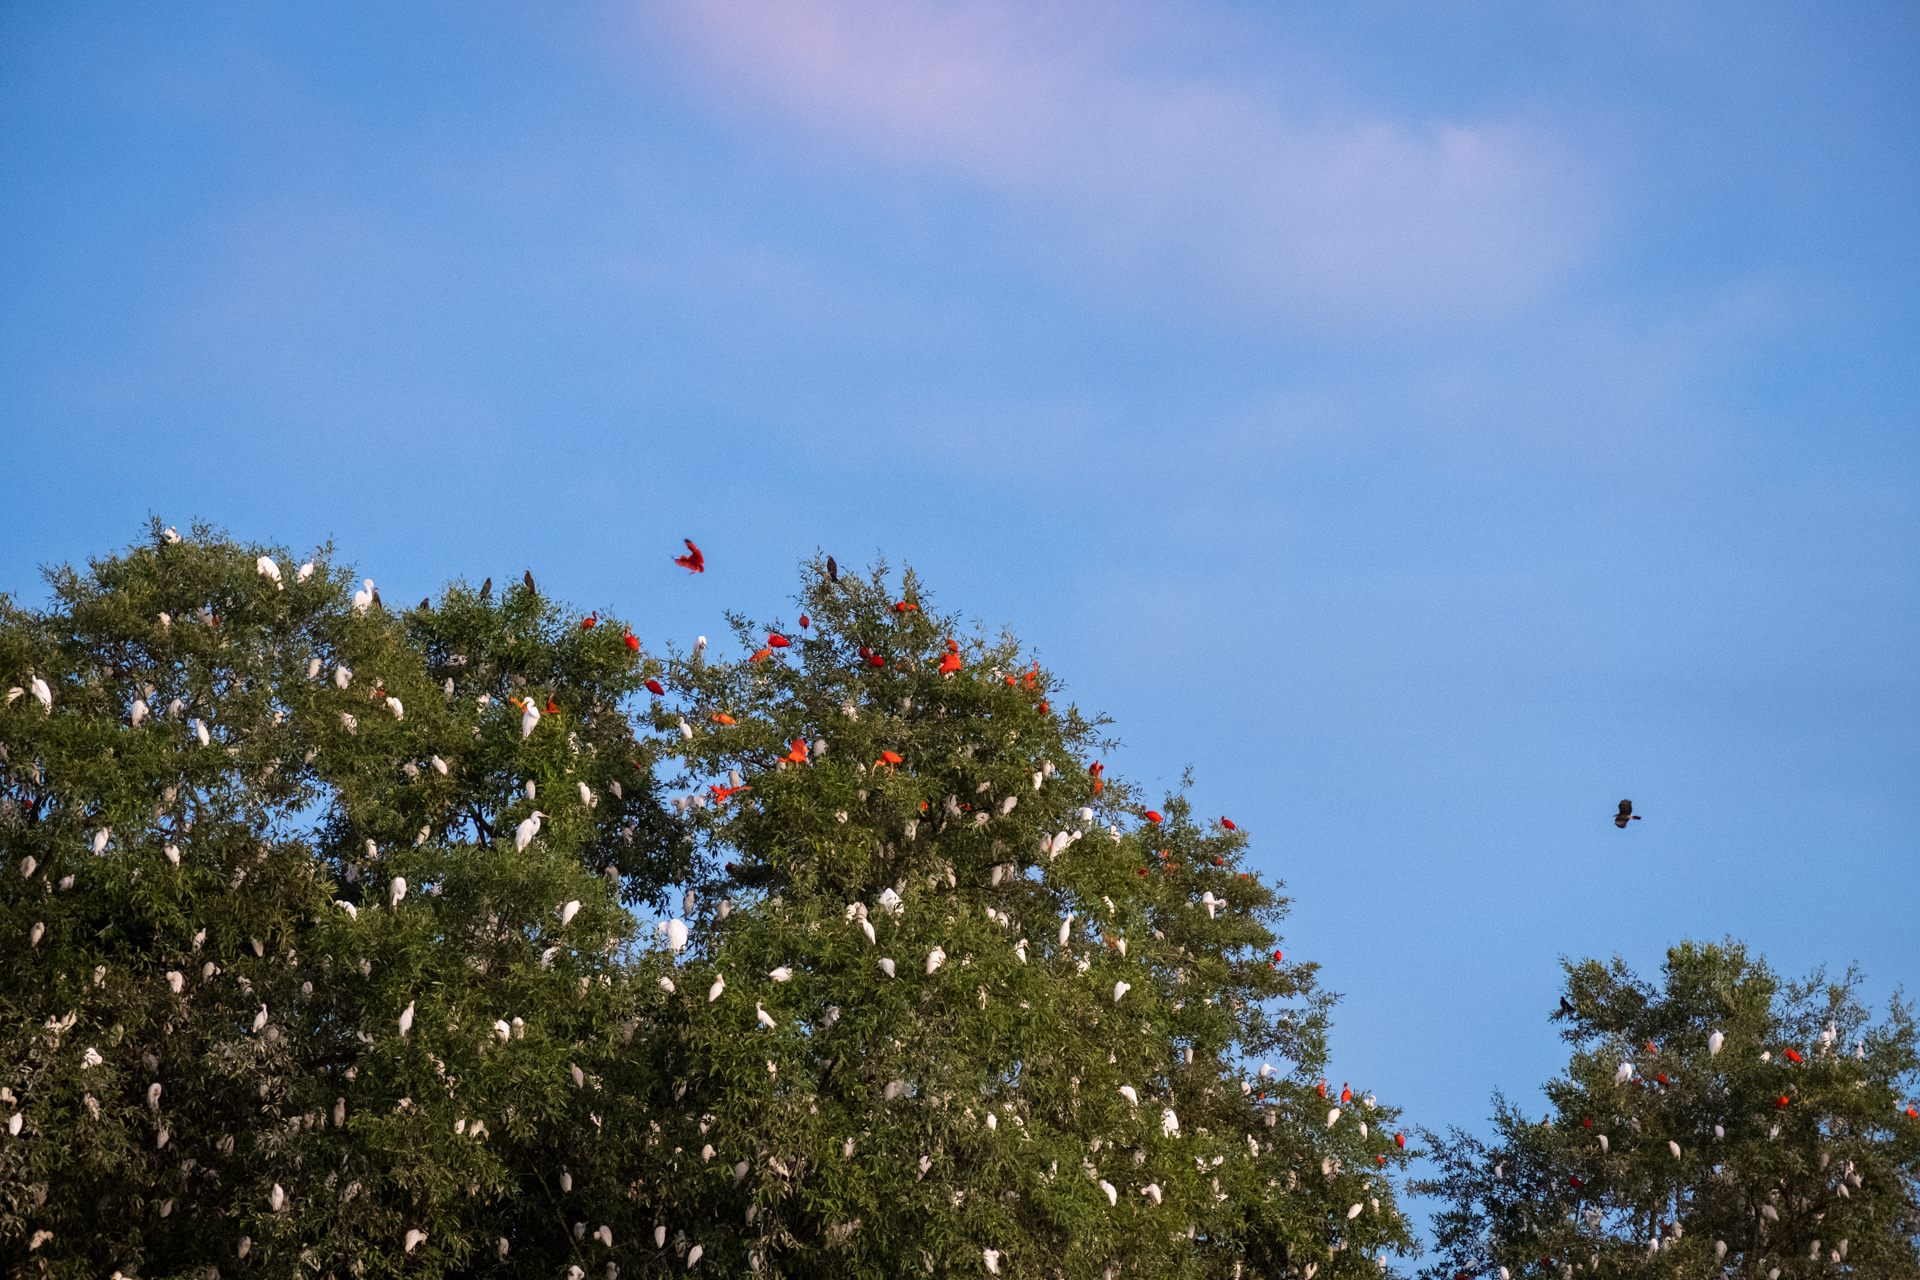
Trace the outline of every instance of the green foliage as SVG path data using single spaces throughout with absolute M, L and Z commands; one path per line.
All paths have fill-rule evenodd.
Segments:
M 1660 987 L 1637 980 L 1621 961 L 1568 963 L 1564 1036 L 1575 1048 L 1566 1074 L 1546 1086 L 1553 1112 L 1536 1124 L 1499 1098 L 1491 1146 L 1455 1130 L 1447 1140 L 1430 1135 L 1443 1175 L 1415 1187 L 1449 1202 L 1436 1221 L 1443 1260 L 1428 1274 L 1544 1276 L 1916 1276 L 1916 1174 L 1920 1172 L 1920 1123 L 1909 1103 L 1917 1063 L 1911 1010 L 1896 997 L 1879 1025 L 1857 999 L 1858 973 L 1786 983 L 1736 942 L 1719 945 L 1683 944 L 1670 950 Z
M 1411 1248 L 1390 1184 L 1405 1162 L 1391 1107 L 1324 1097 L 1328 997 L 1276 948 L 1285 899 L 1242 868 L 1247 838 L 1167 797 L 1155 818 L 1128 786 L 1093 769 L 1101 724 L 1054 702 L 1053 681 L 1008 640 L 960 639 L 907 575 L 901 601 L 872 579 L 809 577 L 811 623 L 783 647 L 736 619 L 751 659 L 649 658 L 616 620 L 568 614 L 525 582 L 498 593 L 455 584 L 435 603 L 395 613 L 320 550 L 308 567 L 201 527 L 182 541 L 155 527 L 153 540 L 79 571 L 56 570 L 45 611 L 0 601 L 0 682 L 18 686 L 0 716 L 0 1071 L 18 1134 L 0 1132 L 0 1253 L 18 1276 L 391 1275 L 786 1275 L 1379 1275 L 1385 1253 Z M 691 792 L 663 805 L 657 777 Z M 678 900 L 684 919 L 641 924 Z

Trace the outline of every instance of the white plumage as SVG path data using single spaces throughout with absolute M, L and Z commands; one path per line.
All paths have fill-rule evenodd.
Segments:
M 942 948 L 936 946 L 930 952 L 926 961 L 925 971 L 929 976 L 936 972 L 946 960 L 946 954 Z
M 1131 988 L 1131 984 L 1124 981 L 1119 981 L 1115 983 L 1113 990 L 1113 1001 L 1117 1004 L 1122 998 Z
M 542 812 L 536 811 L 518 825 L 516 829 L 516 850 L 525 850 L 539 832 L 542 820 L 546 815 Z
M 990 1275 L 1000 1275 L 1000 1264 L 1001 1252 L 993 1249 L 983 1249 L 983 1259 L 986 1270 Z
M 148 704 L 142 699 L 136 698 L 131 707 L 131 725 L 137 728 L 150 712 Z
M 427 1233 L 418 1229 L 409 1229 L 404 1240 L 404 1251 L 410 1254 L 416 1247 L 427 1239 Z
M 109 841 L 111 833 L 111 828 L 103 828 L 95 832 L 92 843 L 92 852 L 97 855 L 104 851 Z
M 1710 1056 L 1717 1056 L 1723 1047 L 1724 1041 L 1724 1035 L 1721 1031 L 1717 1030 L 1710 1034 L 1708 1041 Z
M 1632 1077 L 1633 1067 L 1630 1062 L 1621 1062 L 1617 1068 L 1614 1079 L 1616 1085 L 1625 1083 Z
M 371 606 L 372 602 L 374 585 L 371 579 L 365 579 L 361 590 L 355 592 L 351 600 L 351 608 L 356 615 L 364 615 Z
M 529 737 L 537 726 L 541 717 L 541 713 L 533 698 L 529 697 L 523 703 L 521 726 L 523 740 Z
M 1059 945 L 1064 946 L 1068 944 L 1072 922 L 1075 917 L 1074 913 L 1069 913 L 1063 920 L 1060 926 L 1058 938 Z
M 273 1211 L 277 1212 L 284 1207 L 286 1200 L 285 1192 L 281 1184 L 275 1183 L 272 1187 L 268 1197 L 270 1206 Z
M 658 981 L 663 991 L 670 995 L 675 993 L 676 988 L 670 977 L 662 976 Z
M 315 566 L 313 562 L 309 561 L 302 564 L 298 569 L 296 573 L 296 582 L 304 582 L 315 572 Z
M 50 687 L 44 679 L 36 675 L 29 680 L 29 688 L 33 697 L 42 704 L 43 710 L 50 711 L 52 699 Z
M 493 1029 L 497 1037 L 504 1043 L 511 1038 L 511 1026 L 504 1020 L 496 1020 L 493 1025 Z
M 262 556 L 257 559 L 256 564 L 257 571 L 274 582 L 277 588 L 283 589 L 280 568 L 274 560 L 266 556 Z
M 577 783 L 580 800 L 583 806 L 593 807 L 593 796 L 590 788 L 583 782 Z
M 877 944 L 877 936 L 875 927 L 869 919 L 863 918 L 860 922 L 861 927 L 870 944 Z
M 170 844 L 165 846 L 163 851 L 169 862 L 174 865 L 179 865 L 181 858 L 180 850 L 175 846 Z
M 1342 1113 L 1340 1108 L 1336 1107 L 1329 1111 L 1327 1119 L 1327 1127 L 1332 1128 L 1340 1117 Z
M 397 876 L 392 879 L 390 886 L 390 906 L 396 906 L 405 896 L 408 889 L 406 878 Z
M 793 975 L 792 969 L 787 966 L 780 966 L 770 971 L 769 975 L 774 981 L 782 983 L 790 981 Z
M 579 900 L 571 900 L 560 908 L 561 923 L 563 927 L 569 924 L 579 911 L 582 905 Z
M 677 953 L 685 948 L 688 938 L 688 928 L 684 921 L 675 918 L 666 923 L 666 937 L 670 951 Z
M 269 1012 L 267 1006 L 263 1004 L 253 1020 L 252 1028 L 256 1033 L 264 1029 L 269 1020 Z
M 386 700 L 386 707 L 397 721 L 404 719 L 404 706 L 398 697 L 388 696 Z
M 1165 1136 L 1177 1136 L 1179 1132 L 1179 1121 L 1175 1112 L 1171 1109 L 1164 1109 L 1162 1116 L 1162 1129 Z
M 895 978 L 896 970 L 895 962 L 890 958 L 883 957 L 879 961 L 879 967 L 888 978 Z
M 1667 1144 L 1671 1154 L 1676 1159 L 1681 1158 L 1681 1148 L 1677 1141 L 1669 1140 Z
M 1118 1087 L 1118 1092 L 1133 1106 L 1138 1106 L 1138 1097 L 1137 1092 L 1132 1085 L 1122 1085 Z
M 398 1018 L 399 1033 L 403 1038 L 408 1034 L 413 1023 L 415 1012 L 415 1002 L 410 1001 Z
M 709 995 L 709 1002 L 712 1003 L 718 999 L 725 989 L 725 980 L 723 976 L 717 978 L 710 988 Z
M 357 909 L 356 905 L 345 900 L 336 899 L 336 905 L 345 911 L 351 919 L 357 920 Z
M 1117 1205 L 1117 1190 L 1114 1185 L 1103 1179 L 1098 1184 L 1101 1191 L 1105 1194 L 1109 1201 L 1110 1207 Z
M 694 1244 L 687 1254 L 687 1268 L 690 1272 L 705 1253 L 702 1245 Z
M 185 977 L 179 970 L 167 971 L 166 978 L 171 992 L 177 995 L 183 993 Z
M 203 747 L 210 745 L 211 739 L 209 728 L 203 720 L 196 719 L 193 723 L 195 733 L 198 740 Z
M 758 1023 L 765 1028 L 773 1029 L 777 1026 L 773 1017 L 765 1011 L 761 1003 L 756 1000 L 756 1015 Z
M 1150 1183 L 1141 1191 L 1151 1199 L 1156 1206 L 1163 1202 L 1163 1191 L 1157 1184 Z
M 447 762 L 437 755 L 434 755 L 429 762 L 435 771 L 444 776 L 448 774 L 449 768 Z
M 1604 1155 L 1609 1151 L 1610 1147 L 1608 1135 L 1602 1134 L 1598 1136 L 1599 1145 Z
M 1350 1206 L 1345 1216 L 1350 1221 L 1357 1217 L 1362 1210 L 1363 1205 L 1359 1203 L 1355 1203 Z

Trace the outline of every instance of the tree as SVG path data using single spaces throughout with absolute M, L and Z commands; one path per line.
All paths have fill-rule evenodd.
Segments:
M 199 527 L 185 540 L 155 526 L 153 539 L 78 571 L 54 570 L 47 610 L 0 601 L 0 680 L 17 686 L 0 718 L 0 1072 L 0 1237 L 15 1275 L 411 1275 L 922 1274 L 1234 1276 L 1376 1274 L 1411 1243 L 1390 1186 L 1406 1158 L 1390 1107 L 1325 1091 L 1329 996 L 1277 947 L 1284 900 L 1243 867 L 1247 837 L 1171 795 L 1156 813 L 1091 758 L 1100 732 L 1009 639 L 962 638 L 907 574 L 897 599 L 884 578 L 809 574 L 793 637 L 734 622 L 749 657 L 649 656 L 614 618 L 566 611 L 525 580 L 497 593 L 457 583 L 415 609 L 389 610 L 322 548 L 309 563 Z
M 1568 962 L 1566 995 L 1555 1017 L 1574 1050 L 1566 1074 L 1547 1084 L 1550 1114 L 1534 1124 L 1498 1095 L 1491 1144 L 1454 1129 L 1446 1139 L 1427 1133 L 1442 1175 L 1414 1187 L 1448 1202 L 1435 1221 L 1442 1260 L 1428 1273 L 1435 1276 L 1722 1276 L 1793 1278 L 1847 1274 L 1906 1278 L 1916 1275 L 1916 1173 L 1920 1171 L 1920 1113 L 1912 1104 L 1917 1049 L 1911 1009 L 1896 996 L 1878 1024 L 1856 998 L 1861 976 L 1852 969 L 1835 981 L 1818 969 L 1802 981 L 1786 981 L 1732 940 L 1719 945 L 1686 943 L 1669 950 L 1659 986 L 1635 978 L 1621 960 Z

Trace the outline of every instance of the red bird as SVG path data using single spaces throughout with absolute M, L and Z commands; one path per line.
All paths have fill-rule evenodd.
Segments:
M 868 654 L 867 662 L 869 666 L 877 668 L 886 666 L 884 657 L 876 653 Z
M 1776 1108 L 1784 1109 L 1790 1105 L 1790 1100 L 1788 1096 L 1782 1094 L 1777 1101 Z
M 633 634 L 629 632 L 624 637 L 625 646 L 630 650 L 637 651 L 640 647 L 638 640 Z
M 810 625 L 810 618 L 804 614 L 799 617 L 799 624 L 802 629 L 807 629 Z
M 903 613 L 909 611 L 917 611 L 917 606 L 909 602 L 897 602 L 892 609 L 897 613 Z
M 790 745 L 791 749 L 789 754 L 781 759 L 789 762 L 805 764 L 809 763 L 808 748 L 805 738 L 795 738 Z
M 772 655 L 773 651 L 771 647 L 761 649 L 755 652 L 749 659 L 750 664 L 757 663 L 769 659 Z
M 962 661 L 957 653 L 951 652 L 943 656 L 939 669 L 942 675 L 958 672 L 962 669 Z
M 692 572 L 704 573 L 704 556 L 700 549 L 689 539 L 683 539 L 684 544 L 688 549 L 688 554 L 674 557 L 672 562 Z
M 776 633 L 770 633 L 768 637 L 768 646 L 772 648 L 780 648 L 789 647 L 789 641 L 784 637 Z
M 545 714 L 551 715 L 558 714 L 560 710 L 552 698 L 550 696 L 545 709 Z
M 664 696 L 664 689 L 660 682 L 656 679 L 648 679 L 645 683 L 645 687 L 648 691 L 656 696 Z
M 1283 956 L 1281 950 L 1276 950 L 1273 954 L 1273 959 L 1276 963 L 1283 960 Z
M 1157 824 L 1163 820 L 1163 815 L 1156 811 L 1149 810 L 1143 815 L 1151 822 Z
M 714 792 L 716 799 L 716 803 L 725 803 L 735 792 L 749 791 L 754 789 L 750 786 L 732 787 L 726 787 L 710 784 L 710 790 Z
M 1615 825 L 1622 829 L 1626 828 L 1629 820 L 1640 820 L 1640 815 L 1632 814 L 1632 801 L 1623 799 L 1619 804 L 1618 811 L 1614 819 Z
M 593 614 L 586 618 L 581 620 L 580 626 L 582 630 L 591 629 L 597 625 L 597 609 Z
M 1045 701 L 1041 701 L 1039 708 L 1041 715 L 1046 715 L 1050 714 L 1050 705 Z
M 1093 779 L 1093 791 L 1096 796 L 1100 794 L 1104 785 L 1101 776 L 1105 766 L 1099 762 L 1095 762 L 1090 767 L 1089 771 Z
M 1326 1080 L 1323 1078 L 1318 1087 L 1320 1097 L 1324 1100 L 1327 1096 L 1327 1091 Z
M 1222 826 L 1229 831 L 1237 830 L 1236 825 L 1229 819 L 1223 816 L 1220 820 Z
M 876 772 L 884 765 L 888 768 L 889 772 L 893 772 L 894 767 L 904 762 L 902 756 L 890 750 L 882 750 L 880 760 L 876 761 L 874 768 Z
M 1584 1128 L 1588 1129 L 1592 1129 L 1592 1122 L 1590 1118 L 1585 1118 L 1582 1122 Z
M 1404 1149 L 1405 1145 L 1404 1133 L 1396 1133 L 1395 1138 L 1396 1143 L 1400 1148 Z
M 1790 1048 L 1785 1050 L 1785 1056 L 1790 1060 L 1797 1064 L 1803 1062 L 1803 1058 L 1794 1050 Z
M 1343 1088 L 1340 1099 L 1343 1105 L 1350 1104 L 1353 1096 L 1350 1089 L 1344 1081 Z

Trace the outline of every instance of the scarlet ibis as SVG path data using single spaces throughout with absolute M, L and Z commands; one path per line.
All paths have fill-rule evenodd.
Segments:
M 1157 824 L 1163 820 L 1163 816 L 1157 811 L 1147 810 L 1144 815 L 1146 819 L 1152 823 Z
M 597 624 L 597 610 L 587 618 L 581 620 L 580 624 L 581 630 L 588 630 L 594 628 Z
M 689 539 L 683 539 L 684 544 L 688 549 L 688 553 L 684 555 L 673 557 L 673 563 L 692 572 L 704 573 L 704 556 L 700 549 Z
M 789 642 L 787 638 L 776 633 L 769 633 L 767 644 L 771 648 L 780 648 L 789 647 Z
M 627 648 L 632 651 L 638 651 L 640 646 L 637 638 L 630 631 L 624 635 L 624 643 Z
M 1624 799 L 1619 802 L 1618 811 L 1614 819 L 1616 827 L 1623 829 L 1627 826 L 1629 820 L 1639 820 L 1640 816 L 1632 813 L 1632 801 Z
M 648 679 L 645 683 L 645 687 L 648 691 L 656 696 L 664 696 L 664 689 L 660 682 L 656 679 Z

